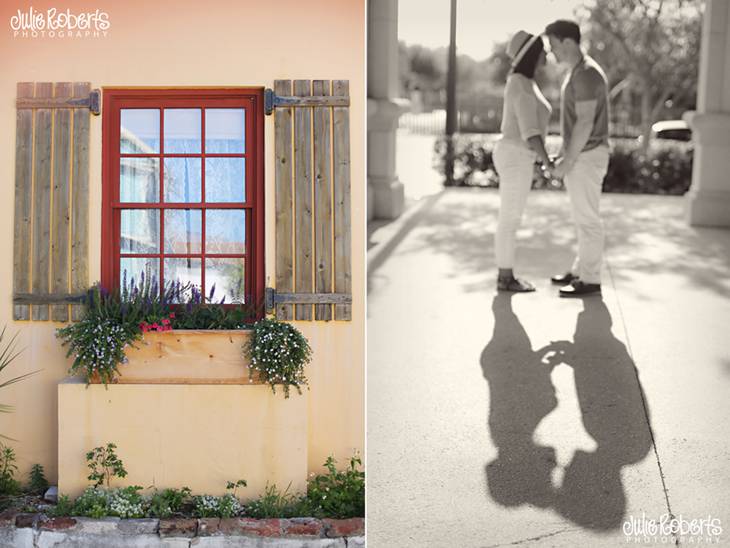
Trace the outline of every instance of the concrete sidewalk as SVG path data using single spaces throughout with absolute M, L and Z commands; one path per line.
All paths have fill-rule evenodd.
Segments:
M 605 194 L 602 205 L 608 238 L 602 298 L 560 299 L 547 278 L 570 265 L 574 236 L 564 192 L 532 192 L 520 236 L 517 272 L 538 285 L 537 293 L 510 296 L 496 293 L 493 242 L 499 196 L 491 190 L 451 189 L 426 200 L 373 247 L 369 273 L 368 320 L 368 547 L 613 546 L 628 544 L 622 528 L 626 519 L 656 519 L 667 512 L 684 519 L 719 518 L 724 534 L 679 539 L 680 544 L 730 545 L 730 437 L 727 426 L 730 408 L 730 230 L 688 228 L 682 217 L 682 198 Z M 662 544 L 662 538 L 651 538 L 649 544 Z

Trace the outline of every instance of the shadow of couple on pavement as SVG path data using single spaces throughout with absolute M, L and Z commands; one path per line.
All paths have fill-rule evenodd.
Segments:
M 624 519 L 626 500 L 621 477 L 621 468 L 644 459 L 651 449 L 652 443 L 644 401 L 633 362 L 624 344 L 611 334 L 612 318 L 602 298 L 591 297 L 583 299 L 583 310 L 578 314 L 573 341 L 558 341 L 534 351 L 530 339 L 512 307 L 512 294 L 498 293 L 493 302 L 494 326 L 493 336 L 483 351 L 480 361 L 490 392 L 489 430 L 498 454 L 486 467 L 487 488 L 492 498 L 502 506 L 513 507 L 525 504 L 553 510 L 579 526 L 600 532 L 620 528 Z M 575 424 L 561 425 L 564 433 L 552 447 L 535 434 L 539 426 L 566 398 L 553 382 L 557 367 L 567 368 L 572 371 L 576 394 L 569 395 L 580 412 Z M 581 428 L 591 439 L 590 447 L 577 447 L 565 467 L 560 467 L 555 455 L 573 442 Z

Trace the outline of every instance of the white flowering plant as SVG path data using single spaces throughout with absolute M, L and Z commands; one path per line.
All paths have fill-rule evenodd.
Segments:
M 270 385 L 275 394 L 275 385 L 282 385 L 285 397 L 288 398 L 292 385 L 301 394 L 301 386 L 306 385 L 307 380 L 304 374 L 304 368 L 311 360 L 312 352 L 307 340 L 298 329 L 291 324 L 264 317 L 253 325 L 253 331 L 252 335 L 244 347 L 244 352 L 249 361 L 249 370 L 251 379 L 256 371 L 262 379 Z
M 135 321 L 127 321 L 121 301 L 98 286 L 94 286 L 88 291 L 86 300 L 87 308 L 86 313 L 80 321 L 57 330 L 56 335 L 62 341 L 62 345 L 68 346 L 67 357 L 75 356 L 69 372 L 73 375 L 83 373 L 88 384 L 96 376 L 106 385 L 113 381 L 118 372 L 118 365 L 126 362 L 125 348 L 141 338 L 142 333 Z
M 114 516 L 122 518 L 141 518 L 146 516 L 146 500 L 140 493 L 142 486 L 130 486 L 121 488 L 107 489 L 95 486 L 86 489 L 76 500 L 72 507 L 67 512 L 73 515 L 90 517 L 98 519 L 109 516 Z
M 228 493 L 220 497 L 208 495 L 197 496 L 193 497 L 194 507 L 194 515 L 201 518 L 210 517 L 230 518 L 236 516 L 241 511 L 241 506 L 237 498 Z

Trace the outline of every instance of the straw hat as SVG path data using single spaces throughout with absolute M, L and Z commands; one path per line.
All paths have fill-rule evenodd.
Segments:
M 512 60 L 511 66 L 514 68 L 519 63 L 530 48 L 541 35 L 533 35 L 522 30 L 519 30 L 511 39 L 507 47 L 506 52 L 507 54 Z

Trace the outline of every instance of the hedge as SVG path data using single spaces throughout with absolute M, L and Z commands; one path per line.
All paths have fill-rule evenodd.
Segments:
M 611 154 L 607 173 L 603 185 L 603 192 L 682 195 L 690 188 L 692 170 L 693 147 L 691 143 L 663 140 L 654 140 L 644 155 L 638 141 L 630 139 L 612 139 Z M 499 178 L 494 166 L 492 154 L 498 135 L 483 135 L 477 136 L 459 135 L 455 140 L 454 182 L 459 186 L 476 186 L 498 188 Z M 559 190 L 564 188 L 562 181 L 546 179 L 536 164 L 532 188 Z M 436 142 L 434 150 L 434 166 L 444 174 L 445 141 L 441 138 Z M 557 150 L 560 140 L 549 136 L 547 144 L 549 150 Z

